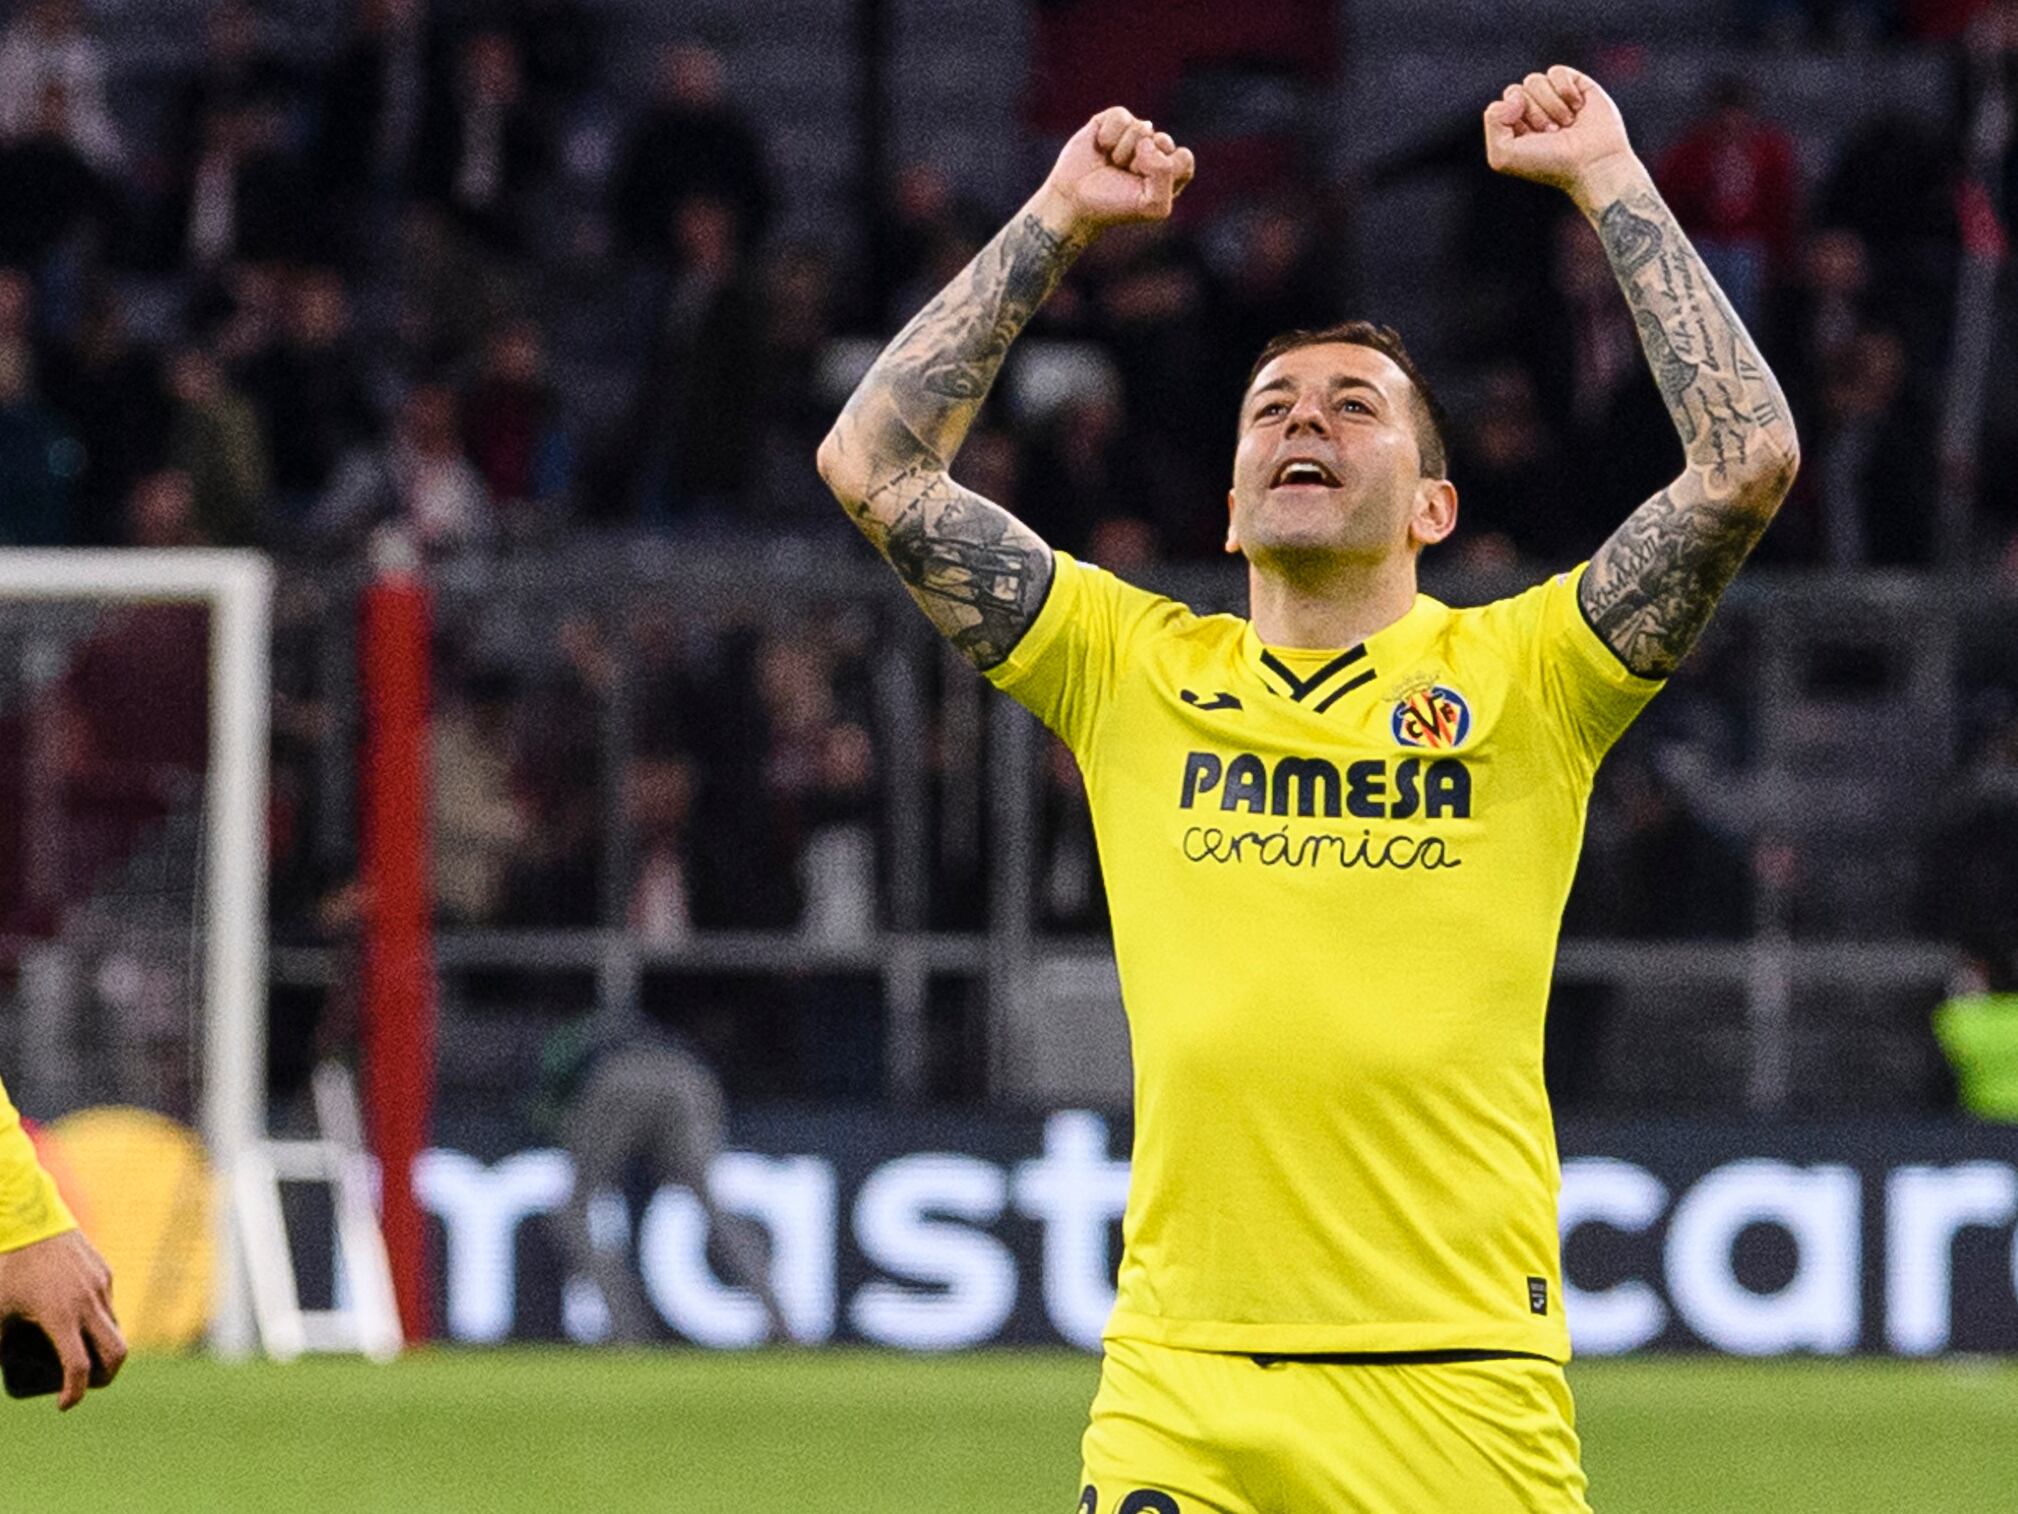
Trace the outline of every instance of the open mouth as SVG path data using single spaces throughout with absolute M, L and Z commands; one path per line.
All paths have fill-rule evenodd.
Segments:
M 1322 463 L 1312 459 L 1291 459 L 1280 465 L 1271 479 L 1270 488 L 1302 487 L 1337 488 L 1341 481 Z

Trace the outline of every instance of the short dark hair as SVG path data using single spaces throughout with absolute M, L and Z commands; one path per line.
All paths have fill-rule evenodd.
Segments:
M 1264 346 L 1250 370 L 1242 392 L 1244 397 L 1266 365 L 1284 353 L 1314 345 L 1344 344 L 1365 346 L 1386 356 L 1407 376 L 1412 390 L 1410 408 L 1418 441 L 1423 477 L 1447 479 L 1446 413 L 1410 356 L 1398 332 L 1386 325 L 1355 319 L 1320 329 L 1296 329 L 1276 335 Z

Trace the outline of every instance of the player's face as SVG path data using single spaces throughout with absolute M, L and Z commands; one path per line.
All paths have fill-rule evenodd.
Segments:
M 1312 555 L 1373 559 L 1408 550 L 1417 537 L 1418 497 L 1423 483 L 1408 376 L 1384 354 L 1359 344 L 1334 343 L 1296 348 L 1275 358 L 1259 372 L 1244 398 L 1230 499 L 1229 551 L 1242 551 L 1258 566 Z

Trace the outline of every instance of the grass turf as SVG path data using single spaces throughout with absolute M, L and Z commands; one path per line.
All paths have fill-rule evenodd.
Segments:
M 1070 1510 L 1079 1430 L 1098 1372 L 1091 1357 L 1003 1352 L 930 1359 L 851 1351 L 716 1356 L 682 1351 L 624 1353 L 424 1351 L 384 1370 L 346 1359 L 228 1368 L 199 1359 L 136 1358 L 117 1386 L 60 1417 L 49 1400 L 0 1405 L 8 1508 L 218 1514 L 273 1510 L 511 1514 L 517 1511 L 887 1514 Z M 1598 1514 L 1896 1511 L 1941 1514 L 2018 1509 L 2018 1365 L 1648 1360 L 1581 1363 L 1571 1370 Z

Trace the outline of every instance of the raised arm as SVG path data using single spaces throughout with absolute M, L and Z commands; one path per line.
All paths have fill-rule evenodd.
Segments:
M 897 335 L 866 374 L 818 451 L 819 472 L 858 526 L 887 558 L 932 622 L 978 668 L 1002 662 L 1035 619 L 1051 580 L 1050 547 L 1007 511 L 955 482 L 948 471 L 1015 338 L 1082 249 L 1107 225 L 1162 219 L 1193 174 L 1192 154 L 1117 106 L 1099 114 L 1069 140 L 1042 188 L 956 279 Z
M 1664 678 L 1677 667 L 1707 623 L 1723 591 L 1767 527 L 1792 484 L 1799 461 L 1798 439 L 1783 395 L 1763 358 L 1632 151 L 1616 105 L 1592 80 L 1560 65 L 1511 87 L 1485 113 L 1488 158 L 1494 169 L 1564 188 L 1594 226 L 1631 308 L 1646 356 L 1684 446 L 1686 466 L 1674 482 L 1639 507 L 1595 553 L 1580 585 L 1580 601 L 1594 628 L 1634 673 Z

